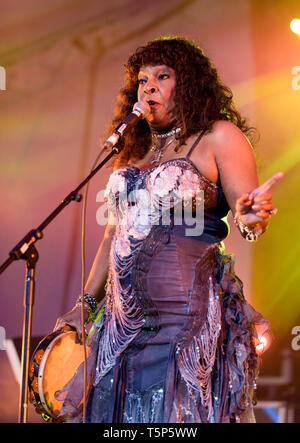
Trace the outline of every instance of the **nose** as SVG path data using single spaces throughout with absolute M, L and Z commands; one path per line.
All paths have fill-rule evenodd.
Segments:
M 156 87 L 152 85 L 146 85 L 144 89 L 144 92 L 149 95 L 154 93 L 157 92 L 157 87 Z

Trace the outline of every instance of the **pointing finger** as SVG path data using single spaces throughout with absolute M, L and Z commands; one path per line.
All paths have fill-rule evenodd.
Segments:
M 279 172 L 275 174 L 260 186 L 253 191 L 252 192 L 250 195 L 251 198 L 253 198 L 259 195 L 268 191 L 280 180 L 281 180 L 284 175 L 282 172 Z
M 283 173 L 280 172 L 275 174 L 260 186 L 259 189 L 264 192 L 266 192 L 270 189 L 283 177 Z

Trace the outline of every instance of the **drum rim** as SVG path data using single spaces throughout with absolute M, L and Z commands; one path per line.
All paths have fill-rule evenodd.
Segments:
M 64 336 L 76 333 L 74 330 L 70 330 L 72 331 L 62 331 L 57 335 L 53 338 L 47 346 L 41 359 L 41 361 L 38 370 L 38 391 L 41 403 L 46 413 L 55 418 L 57 417 L 48 407 L 47 402 L 44 395 L 43 386 L 43 375 L 48 356 L 55 343 Z
M 31 365 L 37 366 L 37 371 L 34 370 L 32 376 L 29 375 L 28 380 L 28 386 L 34 398 L 36 403 L 32 403 L 35 405 L 39 405 L 43 406 L 40 399 L 40 394 L 38 386 L 36 391 L 33 386 L 33 382 L 36 375 L 38 383 L 38 371 L 40 366 L 41 360 L 38 364 L 36 361 L 36 357 L 37 353 L 41 350 L 45 352 L 45 350 L 47 347 L 56 337 L 61 335 L 65 331 L 62 329 L 57 329 L 59 330 L 53 331 L 42 339 L 35 348 L 32 354 L 31 361 Z M 49 413 L 44 410 L 44 412 L 38 412 L 43 415 L 43 414 L 47 415 Z

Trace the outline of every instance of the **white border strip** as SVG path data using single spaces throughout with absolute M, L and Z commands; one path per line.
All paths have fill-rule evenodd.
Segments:
M 6 339 L 5 342 L 6 349 L 7 355 L 13 371 L 16 380 L 19 385 L 20 385 L 21 375 L 21 362 L 18 354 L 13 341 L 12 339 Z

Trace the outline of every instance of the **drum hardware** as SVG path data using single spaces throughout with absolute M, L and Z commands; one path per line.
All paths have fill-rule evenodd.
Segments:
M 28 382 L 29 388 L 29 400 L 33 405 L 37 413 L 42 416 L 43 420 L 47 422 L 64 422 L 64 418 L 59 416 L 63 402 L 56 399 L 55 393 L 63 388 L 67 382 L 71 379 L 78 368 L 84 360 L 84 352 L 83 345 L 78 341 L 78 337 L 75 330 L 67 326 L 62 329 L 53 332 L 41 340 L 34 351 L 30 362 Z M 91 350 L 87 345 L 87 354 Z

